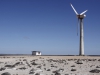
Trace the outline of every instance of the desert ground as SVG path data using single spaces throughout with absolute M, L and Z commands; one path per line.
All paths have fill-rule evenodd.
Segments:
M 100 56 L 0 56 L 0 75 L 100 75 Z

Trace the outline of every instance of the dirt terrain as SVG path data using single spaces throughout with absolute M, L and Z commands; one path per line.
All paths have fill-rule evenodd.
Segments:
M 0 56 L 0 75 L 100 75 L 100 56 Z

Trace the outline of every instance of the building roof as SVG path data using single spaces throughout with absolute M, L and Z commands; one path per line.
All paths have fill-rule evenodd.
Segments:
M 34 52 L 42 52 L 40 51 L 31 51 Z

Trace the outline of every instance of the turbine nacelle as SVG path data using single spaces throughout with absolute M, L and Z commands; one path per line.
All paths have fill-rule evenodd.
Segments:
M 82 19 L 87 16 L 85 15 L 77 15 L 78 20 L 79 19 Z

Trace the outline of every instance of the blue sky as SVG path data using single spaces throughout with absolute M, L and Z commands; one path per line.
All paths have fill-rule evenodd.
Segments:
M 41 51 L 43 55 L 44 54 L 52 54 L 71 55 L 73 54 L 78 55 L 79 53 L 79 36 L 77 36 L 77 25 L 78 21 L 76 16 L 70 5 L 71 2 L 79 14 L 85 10 L 88 10 L 88 12 L 86 12 L 86 17 L 84 20 L 84 39 L 85 55 L 100 55 L 100 0 L 0 0 L 0 53 L 4 53 L 24 54 L 31 54 L 31 51 Z

